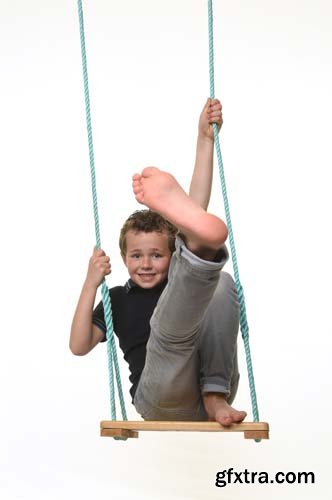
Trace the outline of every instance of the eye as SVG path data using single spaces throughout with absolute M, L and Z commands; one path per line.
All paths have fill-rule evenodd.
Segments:
M 131 257 L 132 258 L 137 259 L 141 256 L 138 254 L 133 254 Z
M 156 252 L 153 256 L 156 258 L 160 258 L 163 256 L 161 254 L 157 253 Z

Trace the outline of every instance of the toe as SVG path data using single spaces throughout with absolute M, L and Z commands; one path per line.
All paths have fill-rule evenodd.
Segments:
M 143 193 L 143 191 L 140 185 L 133 185 L 133 192 L 136 194 Z
M 158 168 L 154 167 L 147 167 L 143 169 L 142 174 L 143 177 L 149 177 L 156 174 L 160 173 L 160 170 Z
M 239 422 L 243 421 L 247 414 L 245 413 L 247 412 L 238 412 L 232 415 L 234 423 L 235 422 Z
M 233 419 L 229 416 L 224 416 L 219 419 L 219 423 L 221 423 L 222 424 L 220 425 L 229 426 L 233 423 Z

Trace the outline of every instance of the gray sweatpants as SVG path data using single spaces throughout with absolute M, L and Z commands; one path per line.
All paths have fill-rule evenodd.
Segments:
M 159 299 L 150 322 L 151 332 L 147 347 L 146 361 L 134 399 L 135 407 L 145 420 L 208 420 L 203 404 L 202 394 L 209 392 L 225 393 L 229 403 L 233 402 L 237 389 L 239 377 L 237 361 L 237 337 L 239 325 L 239 304 L 234 282 L 230 274 L 220 271 L 228 259 L 228 253 L 225 246 L 221 249 L 216 262 L 202 260 L 187 249 L 181 238 L 177 235 L 176 248 L 171 260 L 168 276 L 168 283 Z

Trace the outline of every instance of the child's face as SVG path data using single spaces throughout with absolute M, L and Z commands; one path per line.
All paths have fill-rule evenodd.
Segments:
M 140 232 L 128 231 L 126 235 L 126 245 L 127 249 L 126 254 L 123 260 L 128 270 L 131 279 L 142 288 L 149 289 L 154 287 L 166 279 L 171 257 L 171 253 L 168 246 L 168 237 L 166 233 L 150 232 Z

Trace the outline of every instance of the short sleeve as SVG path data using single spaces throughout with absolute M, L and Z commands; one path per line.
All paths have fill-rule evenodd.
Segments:
M 97 326 L 104 334 L 104 338 L 100 341 L 105 343 L 106 339 L 106 330 L 107 332 L 105 321 L 104 313 L 104 309 L 102 301 L 101 300 L 95 309 L 94 309 L 92 317 L 92 321 L 93 325 Z

